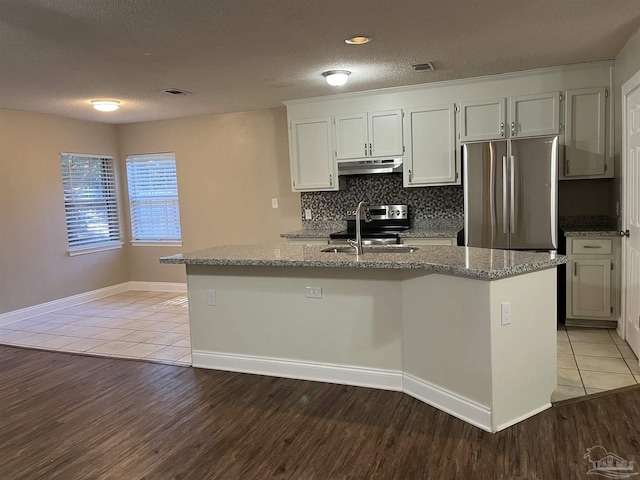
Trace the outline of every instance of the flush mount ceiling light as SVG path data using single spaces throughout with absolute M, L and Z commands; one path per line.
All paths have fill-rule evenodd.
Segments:
M 116 110 L 120 108 L 120 101 L 104 100 L 92 100 L 91 103 L 94 109 L 103 112 L 111 112 Z
M 330 71 L 324 72 L 322 74 L 326 79 L 327 83 L 332 86 L 340 86 L 346 83 L 351 72 L 346 70 L 334 70 Z
M 345 40 L 345 43 L 352 45 L 360 45 L 368 43 L 373 39 L 369 36 L 363 35 L 357 35 L 359 36 L 354 36 Z

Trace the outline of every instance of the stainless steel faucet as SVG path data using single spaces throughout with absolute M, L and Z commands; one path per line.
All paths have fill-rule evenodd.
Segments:
M 359 255 L 363 253 L 363 249 L 361 231 L 361 214 L 364 209 L 365 215 L 365 222 L 371 222 L 371 216 L 367 202 L 361 201 L 358 205 L 356 209 L 356 240 L 349 239 L 347 243 L 356 249 L 356 255 Z

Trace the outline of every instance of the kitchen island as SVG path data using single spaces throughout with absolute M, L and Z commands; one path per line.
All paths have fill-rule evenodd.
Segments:
M 360 255 L 322 252 L 322 246 L 277 244 L 220 246 L 196 252 L 161 258 L 161 263 L 186 264 L 187 271 L 193 366 L 355 385 L 402 391 L 485 430 L 496 432 L 549 407 L 551 394 L 556 387 L 556 267 L 567 259 L 550 254 L 444 246 L 424 246 L 411 253 L 367 253 Z M 501 312 L 505 306 L 510 310 L 507 320 Z

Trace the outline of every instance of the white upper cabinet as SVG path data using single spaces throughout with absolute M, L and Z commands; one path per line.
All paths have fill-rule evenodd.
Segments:
M 367 114 L 352 114 L 337 116 L 334 118 L 337 159 L 341 159 L 360 158 L 368 156 L 368 137 Z
M 406 109 L 405 114 L 406 153 L 404 163 L 404 187 L 413 187 L 452 184 L 459 184 L 455 133 L 455 104 Z
M 290 154 L 293 191 L 309 191 L 338 190 L 339 186 L 336 176 L 336 164 L 331 133 L 331 117 L 320 118 L 292 121 L 290 125 Z
M 606 116 L 606 87 L 571 90 L 566 90 L 565 114 L 566 129 L 565 133 L 564 166 L 560 173 L 560 179 L 587 178 L 605 178 L 613 176 L 613 168 L 609 168 L 605 144 Z
M 561 129 L 560 124 L 560 96 L 559 92 L 544 93 L 468 102 L 462 102 L 461 107 L 461 130 L 460 141 L 465 142 L 530 137 L 559 134 Z M 508 113 L 506 106 L 508 100 Z
M 504 97 L 498 99 L 494 99 L 466 102 L 461 103 L 461 124 L 460 142 L 467 142 L 499 139 L 506 138 L 505 129 L 505 117 L 506 105 Z
M 560 96 L 559 92 L 551 92 L 547 93 L 537 94 L 513 97 L 509 97 L 509 136 L 512 138 L 533 137 L 537 136 L 556 135 L 560 133 Z
M 402 109 L 394 110 L 335 116 L 336 155 L 338 160 L 371 157 L 387 157 L 403 155 Z

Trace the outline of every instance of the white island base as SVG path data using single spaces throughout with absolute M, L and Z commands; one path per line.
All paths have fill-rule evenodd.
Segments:
M 556 386 L 556 269 L 552 268 L 491 280 L 461 277 L 421 270 L 269 266 L 237 266 L 187 264 L 193 366 L 198 367 L 362 386 L 401 391 L 487 431 L 496 432 L 550 407 L 550 397 Z M 511 303 L 511 325 L 501 325 L 501 307 L 503 303 Z M 322 299 L 304 297 L 306 287 L 322 288 Z

